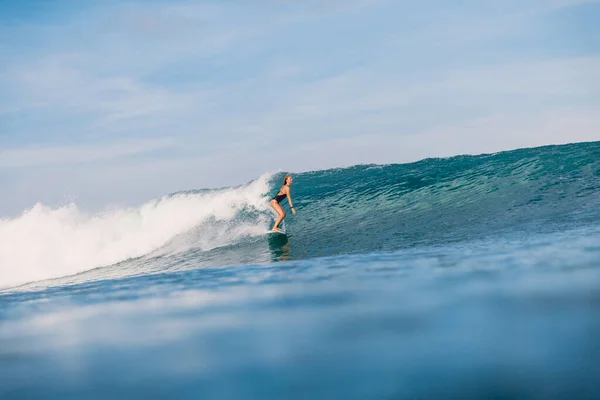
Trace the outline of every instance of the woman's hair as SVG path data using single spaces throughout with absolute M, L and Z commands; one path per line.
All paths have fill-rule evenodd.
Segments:
M 283 184 L 284 185 L 288 184 L 287 183 L 288 178 L 292 176 L 291 175 L 287 175 L 284 177 Z

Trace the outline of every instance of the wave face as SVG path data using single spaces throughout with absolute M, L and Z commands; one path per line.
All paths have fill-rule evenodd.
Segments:
M 308 173 L 297 177 L 294 184 L 295 205 L 299 205 L 300 214 L 294 220 L 293 232 L 298 232 L 306 240 L 307 250 L 318 253 L 387 250 L 475 238 L 521 228 L 546 230 L 561 229 L 568 225 L 576 225 L 597 222 L 600 218 L 600 142 L 594 142 L 519 150 L 479 156 L 460 156 L 444 159 L 429 159 L 409 164 L 379 166 L 373 165 Z
M 0 221 L 0 287 L 8 287 L 30 282 L 76 274 L 99 267 L 114 265 L 95 272 L 94 278 L 106 278 L 113 274 L 142 274 L 172 269 L 233 264 L 261 263 L 289 259 L 301 259 L 331 255 L 386 251 L 448 243 L 522 231 L 554 231 L 571 227 L 598 223 L 600 219 L 600 142 L 523 149 L 481 156 L 461 156 L 444 159 L 429 159 L 409 164 L 367 165 L 297 174 L 291 193 L 299 214 L 287 216 L 285 227 L 294 240 L 275 239 L 264 234 L 272 223 L 273 214 L 267 201 L 280 187 L 284 174 L 266 175 L 241 187 L 179 193 L 146 203 L 139 208 L 109 211 L 95 215 L 84 213 L 73 204 L 54 210 L 38 204 L 18 218 Z

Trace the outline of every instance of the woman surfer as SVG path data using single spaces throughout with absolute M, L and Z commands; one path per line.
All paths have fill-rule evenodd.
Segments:
M 275 210 L 278 214 L 278 218 L 275 223 L 272 229 L 274 231 L 281 232 L 279 226 L 286 216 L 286 214 L 283 208 L 280 203 L 283 199 L 287 197 L 289 205 L 294 215 L 297 212 L 293 206 L 292 201 L 290 194 L 290 186 L 293 181 L 292 175 L 286 175 L 284 179 L 284 183 L 279 192 L 272 200 L 271 198 L 270 204 Z

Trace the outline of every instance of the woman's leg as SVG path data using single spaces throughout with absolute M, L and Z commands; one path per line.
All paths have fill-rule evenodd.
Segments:
M 279 216 L 274 225 L 272 229 L 273 230 L 280 231 L 279 225 L 283 220 L 285 218 L 286 214 L 284 210 L 281 205 L 274 200 L 271 200 L 270 204 L 275 210 L 278 214 Z

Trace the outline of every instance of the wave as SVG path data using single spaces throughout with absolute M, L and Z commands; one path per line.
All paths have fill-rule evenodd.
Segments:
M 90 215 L 73 204 L 54 209 L 38 204 L 17 218 L 0 220 L 0 287 L 10 287 L 29 282 L 70 275 L 149 254 L 155 255 L 181 252 L 191 248 L 197 248 L 205 251 L 237 242 L 244 237 L 263 234 L 270 223 L 265 196 L 269 188 L 269 174 L 240 187 L 196 192 L 179 193 L 145 203 L 139 208 L 118 209 Z
M 261 239 L 272 222 L 272 213 L 267 198 L 279 189 L 284 174 L 265 175 L 241 187 L 212 190 L 198 190 L 170 195 L 147 203 L 138 208 L 108 211 L 97 215 L 86 214 L 73 205 L 52 209 L 39 204 L 18 218 L 0 221 L 0 288 L 29 282 L 65 276 L 143 256 L 161 259 L 150 267 L 137 267 L 143 273 L 169 269 L 184 260 L 193 268 L 205 265 L 241 264 L 377 251 L 387 251 L 475 239 L 502 233 L 554 231 L 574 225 L 597 224 L 600 220 L 600 141 L 517 150 L 486 155 L 431 159 L 409 164 L 365 165 L 296 174 L 292 192 L 298 214 L 286 218 L 286 228 L 292 237 L 289 242 L 267 243 Z

